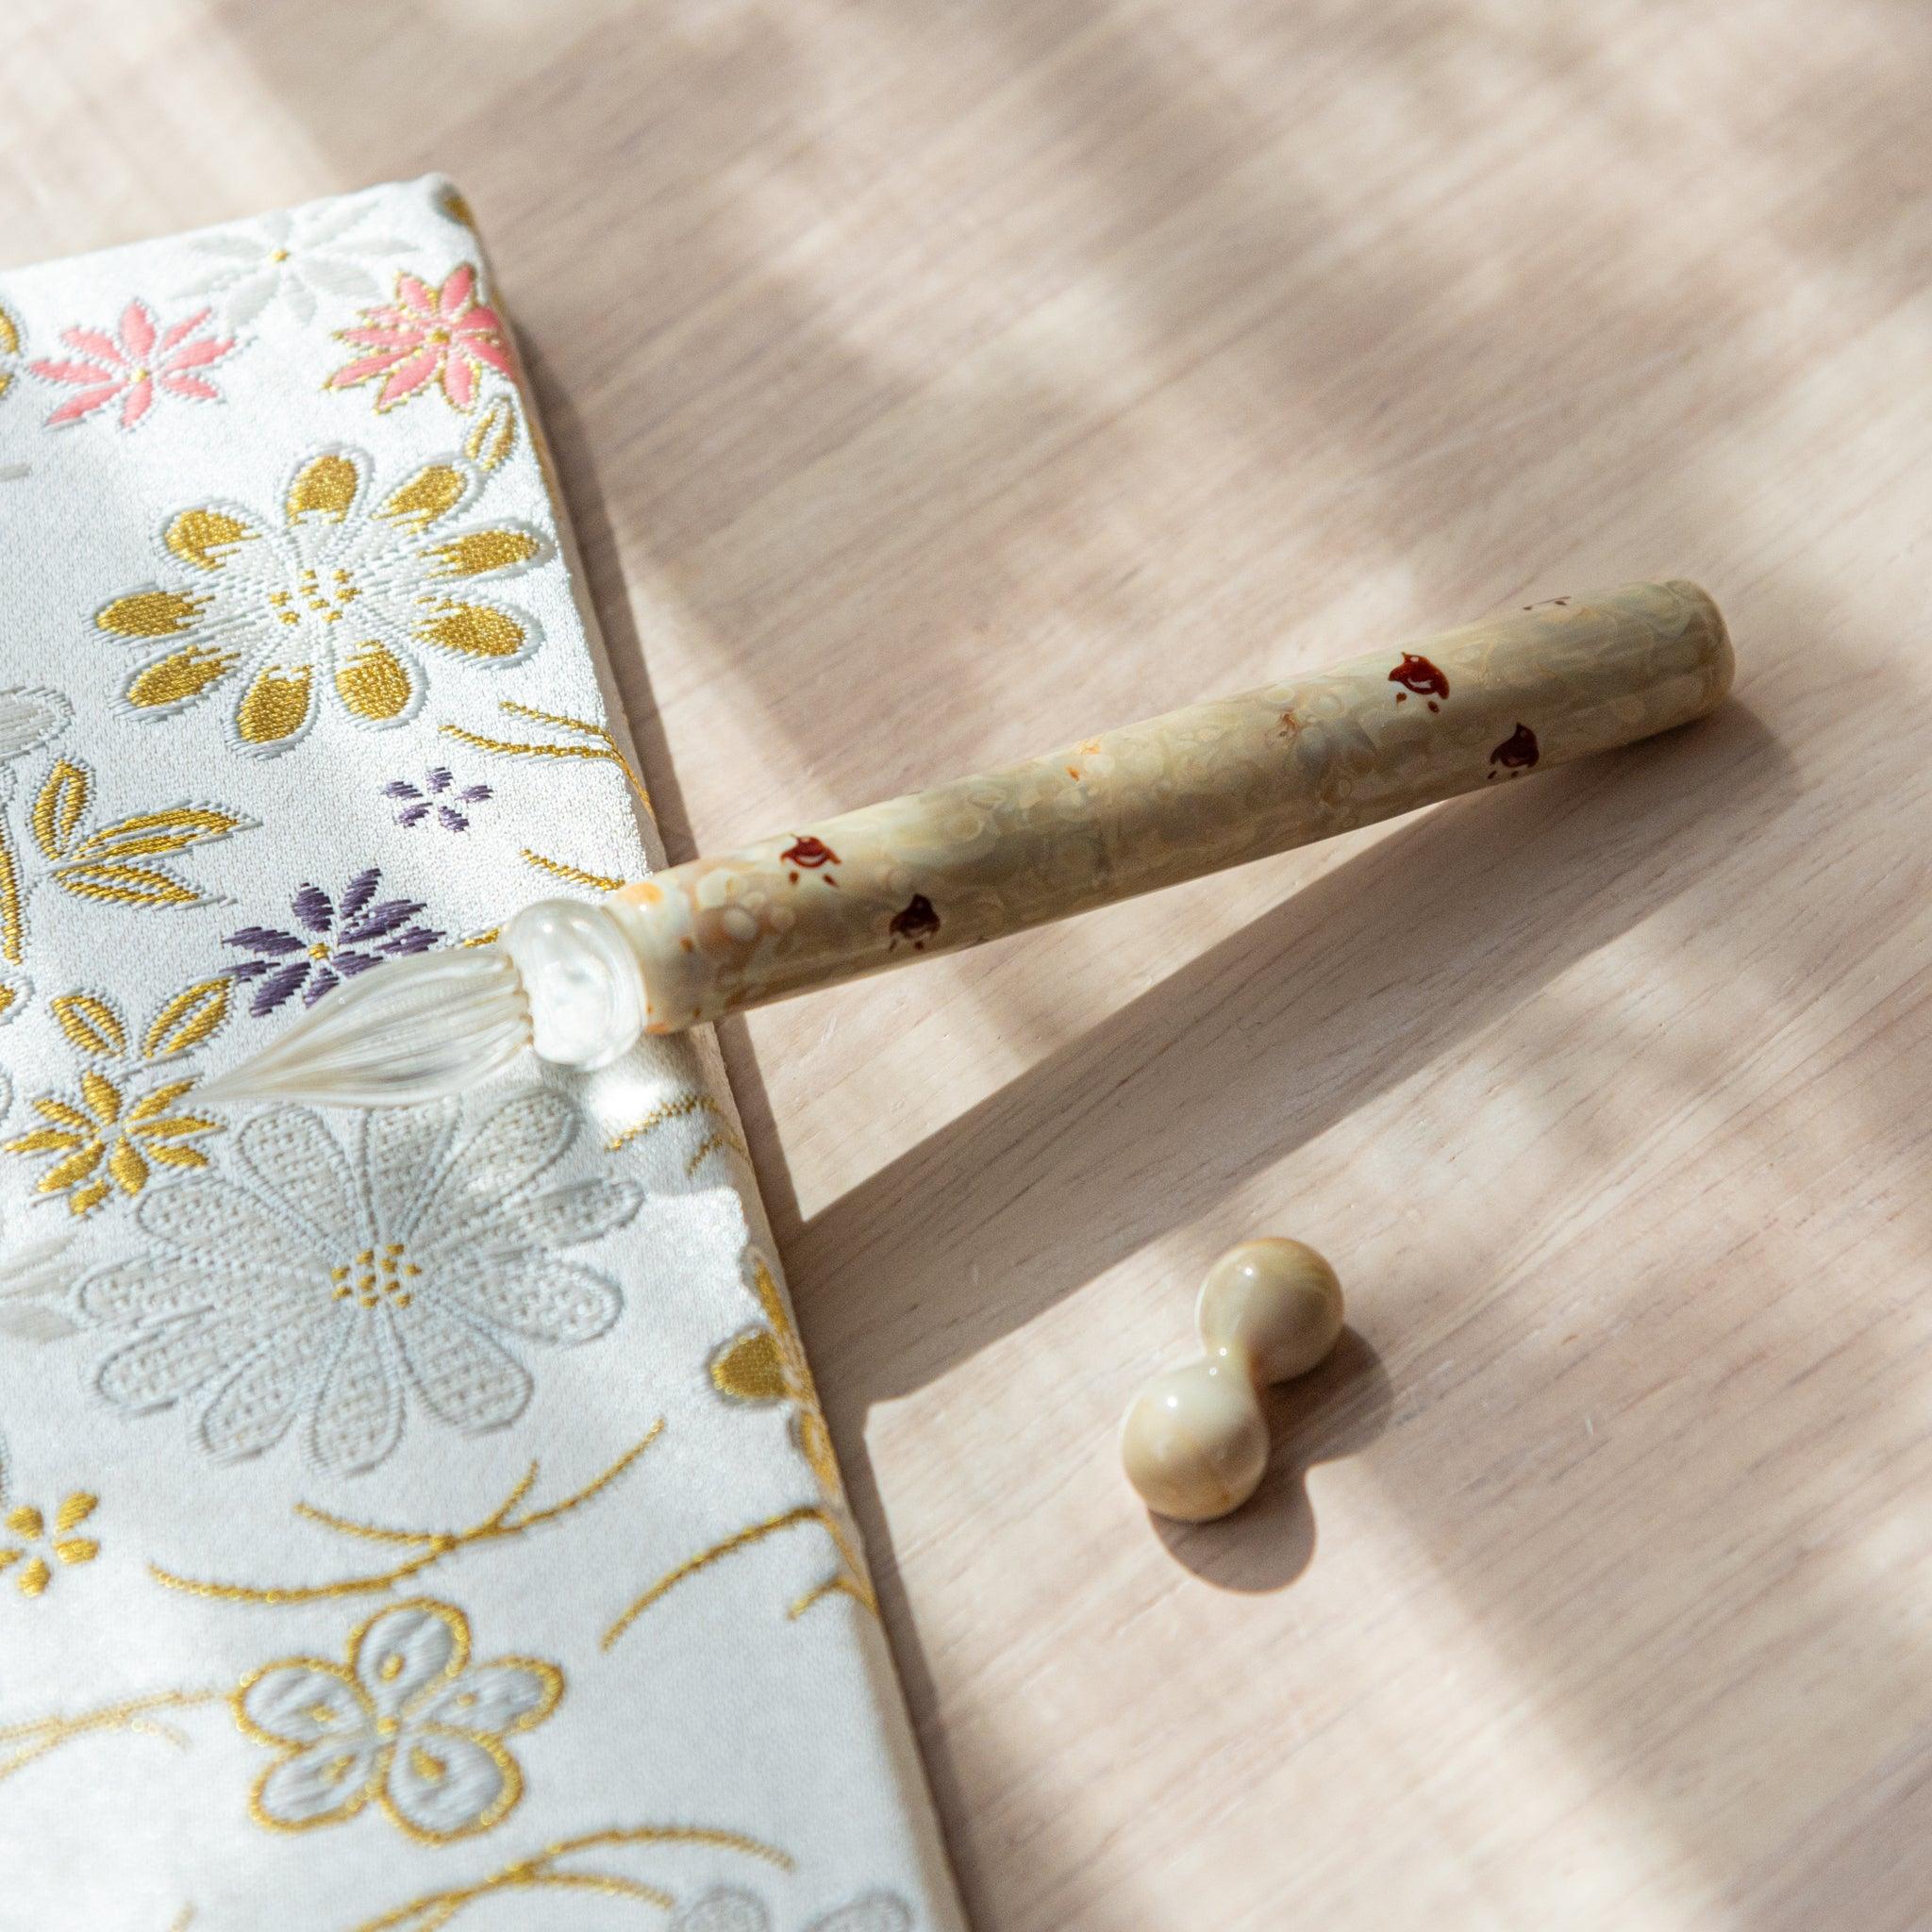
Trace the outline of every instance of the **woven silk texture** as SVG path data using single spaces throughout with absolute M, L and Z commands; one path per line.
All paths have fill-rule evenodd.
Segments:
M 655 1041 L 589 1078 L 523 1065 L 460 1101 L 381 1112 L 197 1105 L 197 1088 L 383 960 L 476 942 L 534 896 L 592 896 L 661 862 L 497 292 L 464 201 L 435 177 L 0 276 L 0 1923 L 10 1932 L 940 1932 L 959 1924 L 865 1568 L 728 1097 L 705 1041 Z

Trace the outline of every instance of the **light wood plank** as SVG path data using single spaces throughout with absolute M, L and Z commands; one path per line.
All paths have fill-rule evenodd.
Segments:
M 1644 574 L 1702 579 L 1731 616 L 1742 675 L 1727 714 L 1674 740 L 928 969 L 757 1016 L 726 1041 L 968 1896 L 984 1928 L 1324 1927 L 1890 1928 L 1932 1920 L 1932 1511 L 1927 814 L 1932 683 L 1923 648 L 1932 396 L 1932 208 L 1924 192 L 1929 19 L 1889 0 L 1316 5 L 552 0 L 317 5 L 314 0 L 26 0 L 0 32 L 0 261 L 22 261 L 441 166 L 474 198 L 530 354 L 673 850 L 684 855 L 1492 608 Z M 1138 1380 L 1186 1345 L 1192 1290 L 1221 1245 L 1265 1229 L 1308 1238 L 1341 1265 L 1357 1332 L 1334 1366 L 1277 1403 L 1283 1447 L 1258 1503 L 1223 1526 L 1158 1533 L 1117 1478 L 1112 1427 Z

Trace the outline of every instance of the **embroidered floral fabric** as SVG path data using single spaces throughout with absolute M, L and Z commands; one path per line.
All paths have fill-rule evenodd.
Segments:
M 461 199 L 434 179 L 0 277 L 0 1838 L 6 1924 L 107 1932 L 392 1932 L 671 1925 L 682 1932 L 907 1932 L 958 1924 L 832 1453 L 722 1084 L 700 1043 L 655 1042 L 589 1080 L 524 1068 L 462 1101 L 364 1116 L 286 1105 L 225 1111 L 197 1104 L 196 1086 L 383 959 L 475 941 L 531 896 L 594 892 L 649 870 L 648 803 L 608 695 L 504 316 Z

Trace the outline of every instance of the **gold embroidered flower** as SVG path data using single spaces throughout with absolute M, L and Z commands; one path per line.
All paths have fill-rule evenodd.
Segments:
M 563 1674 L 554 1664 L 516 1656 L 471 1663 L 471 1631 L 463 1612 L 447 1603 L 420 1598 L 382 1611 L 351 1633 L 345 1663 L 305 1656 L 273 1663 L 243 1680 L 232 1699 L 242 1733 L 279 1753 L 255 1787 L 251 1810 L 259 1824 L 289 1832 L 343 1823 L 374 1800 L 396 1826 L 417 1840 L 441 1843 L 489 1831 L 515 1807 L 524 1791 L 520 1765 L 503 1741 L 508 1735 L 534 1728 L 552 1715 L 565 1690 Z
M 710 1374 L 714 1386 L 726 1399 L 756 1406 L 791 1404 L 792 1440 L 829 1499 L 842 1502 L 842 1486 L 831 1441 L 801 1341 L 771 1272 L 762 1259 L 753 1256 L 754 1288 L 768 1322 L 730 1340 L 711 1357 Z
M 164 578 L 114 599 L 95 614 L 98 629 L 140 644 L 166 644 L 128 679 L 123 701 L 140 715 L 172 716 L 233 680 L 232 731 L 242 750 L 264 758 L 288 750 L 307 734 L 326 691 L 357 725 L 380 729 L 404 724 L 417 712 L 427 689 L 418 649 L 495 669 L 524 660 L 541 644 L 541 628 L 527 611 L 475 591 L 549 560 L 555 548 L 541 532 L 514 520 L 464 527 L 457 522 L 487 484 L 488 472 L 467 457 L 452 455 L 427 461 L 386 494 L 375 491 L 372 459 L 360 451 L 334 445 L 313 453 L 296 466 L 275 516 L 223 501 L 190 507 L 171 517 L 158 535 Z
M 19 1567 L 13 1577 L 20 1594 L 34 1599 L 45 1592 L 55 1573 L 49 1556 L 58 1564 L 73 1567 L 92 1562 L 99 1554 L 99 1544 L 93 1540 L 70 1534 L 91 1516 L 98 1505 L 98 1497 L 78 1491 L 65 1497 L 57 1510 L 51 1534 L 42 1509 L 26 1503 L 13 1507 L 4 1518 L 5 1531 L 23 1542 L 0 1546 L 0 1573 Z
M 208 1157 L 192 1141 L 223 1129 L 220 1121 L 182 1109 L 182 1102 L 195 1084 L 195 1076 L 151 1079 L 151 1069 L 175 1061 L 212 1037 L 227 1018 L 231 982 L 223 977 L 192 986 L 164 1004 L 142 1037 L 138 1053 L 130 1053 L 126 1026 L 114 1004 L 103 996 L 76 991 L 50 1001 L 51 1010 L 70 1043 L 92 1064 L 82 1066 L 76 1091 L 35 1097 L 30 1104 L 43 1124 L 4 1143 L 8 1154 L 53 1158 L 37 1184 L 41 1194 L 65 1193 L 70 1213 L 83 1217 L 102 1206 L 115 1188 L 129 1199 L 142 1192 L 155 1167 L 204 1168 Z

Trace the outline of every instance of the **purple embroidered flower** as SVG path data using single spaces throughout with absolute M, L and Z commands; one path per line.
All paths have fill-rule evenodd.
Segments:
M 300 990 L 305 1006 L 312 1006 L 341 981 L 379 963 L 381 958 L 416 954 L 431 949 L 445 934 L 412 922 L 424 909 L 424 903 L 398 899 L 376 902 L 381 869 L 373 867 L 353 877 L 337 901 L 312 883 L 303 885 L 291 901 L 294 929 L 246 926 L 223 941 L 258 956 L 226 969 L 236 981 L 258 981 L 248 1010 L 257 1017 L 272 1012 Z
M 410 828 L 423 822 L 434 811 L 437 823 L 451 832 L 467 830 L 471 819 L 458 808 L 491 799 L 492 789 L 486 785 L 474 785 L 453 791 L 454 775 L 447 768 L 438 767 L 425 774 L 425 790 L 400 778 L 383 787 L 385 796 L 406 802 L 396 815 L 398 824 Z

